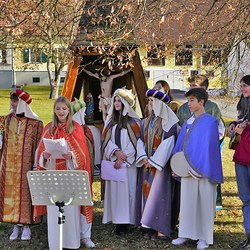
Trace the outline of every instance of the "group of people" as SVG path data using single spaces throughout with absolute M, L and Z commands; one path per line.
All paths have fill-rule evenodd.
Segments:
M 116 235 L 126 234 L 131 226 L 144 228 L 144 238 L 152 240 L 169 238 L 178 227 L 178 238 L 172 240 L 173 245 L 181 245 L 190 240 L 197 241 L 197 249 L 207 249 L 213 242 L 214 220 L 218 187 L 223 181 L 221 154 L 220 146 L 225 134 L 225 126 L 218 106 L 208 99 L 208 79 L 201 74 L 189 79 L 191 89 L 185 93 L 187 102 L 179 107 L 173 100 L 169 87 L 165 81 L 160 81 L 145 93 L 148 100 L 146 117 L 142 120 L 134 110 L 135 98 L 131 92 L 125 89 L 118 89 L 113 93 L 102 133 L 102 173 L 108 172 L 105 177 L 103 224 L 112 223 L 116 226 L 112 232 Z M 57 229 L 56 216 L 57 208 L 53 206 L 35 206 L 32 211 L 26 173 L 35 166 L 37 170 L 64 170 L 71 169 L 86 170 L 92 180 L 91 162 L 94 152 L 93 139 L 84 122 L 84 104 L 77 100 L 72 104 L 64 97 L 59 97 L 55 102 L 53 110 L 53 120 L 43 128 L 42 122 L 29 107 L 32 99 L 23 89 L 14 89 L 11 93 L 11 111 L 4 119 L 0 172 L 0 221 L 14 223 L 14 228 L 9 240 L 18 239 L 20 224 L 23 225 L 21 240 L 31 239 L 30 223 L 39 223 L 41 216 L 47 214 L 49 249 L 58 249 L 58 239 L 54 233 Z M 228 132 L 230 136 L 237 132 L 241 138 L 236 148 L 233 159 L 236 166 L 236 176 L 240 198 L 243 203 L 244 226 L 246 231 L 247 239 L 239 245 L 239 249 L 250 249 L 250 184 L 249 180 L 250 154 L 250 127 L 249 123 L 250 97 L 250 74 L 241 79 L 240 86 L 242 96 L 237 107 L 239 113 L 238 122 L 231 124 Z M 65 206 L 66 220 L 63 229 L 63 248 L 79 249 L 81 241 L 89 248 L 96 247 L 91 238 L 93 210 L 91 206 Z M 68 151 L 59 159 L 50 159 L 51 153 L 46 151 L 43 138 L 52 139 L 65 138 Z M 171 169 L 171 156 L 181 152 L 188 165 L 188 172 L 186 176 L 180 176 Z M 80 110 L 78 116 L 72 115 Z
M 200 76 L 192 79 L 197 86 L 192 86 L 186 94 L 188 102 L 179 108 L 184 121 L 180 131 L 178 115 L 169 106 L 171 99 L 163 81 L 157 83 L 154 89 L 150 89 L 145 93 L 148 99 L 147 112 L 147 117 L 141 121 L 133 109 L 133 98 L 129 93 L 119 89 L 114 92 L 111 107 L 104 127 L 102 148 L 104 159 L 114 162 L 114 171 L 125 167 L 127 177 L 125 181 L 112 180 L 107 178 L 105 182 L 104 210 L 103 223 L 112 222 L 115 226 L 113 233 L 120 235 L 126 233 L 129 225 L 145 228 L 144 237 L 152 240 L 169 238 L 176 228 L 179 218 L 179 229 L 178 238 L 171 242 L 175 245 L 182 245 L 189 239 L 198 240 L 197 249 L 203 249 L 208 248 L 209 244 L 213 244 L 213 231 L 216 202 L 216 188 L 223 180 L 220 146 L 219 126 L 221 115 L 217 119 L 205 111 L 205 106 L 208 99 L 207 91 L 208 83 L 203 87 L 204 79 Z M 183 151 L 190 166 L 189 176 L 185 178 L 175 175 L 170 166 L 170 160 L 173 153 Z M 203 145 L 197 142 L 201 140 Z M 198 151 L 200 152 L 197 158 Z

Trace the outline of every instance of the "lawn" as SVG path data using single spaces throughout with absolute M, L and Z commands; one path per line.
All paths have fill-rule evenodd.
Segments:
M 242 223 L 241 203 L 237 194 L 237 188 L 235 180 L 235 176 L 234 165 L 232 161 L 232 156 L 234 151 L 228 149 L 228 138 L 226 138 L 223 153 L 223 168 L 225 181 L 222 186 L 223 206 L 223 210 L 217 211 L 216 215 L 214 235 L 214 245 L 209 249 L 236 249 L 238 244 L 244 237 L 244 229 Z M 116 249 L 196 249 L 196 242 L 189 242 L 181 247 L 176 247 L 171 245 L 171 239 L 167 240 L 160 240 L 152 241 L 143 239 L 142 229 L 131 229 L 128 235 L 120 237 L 111 235 L 113 227 L 111 224 L 107 225 L 102 225 L 102 217 L 103 209 L 100 200 L 100 182 L 99 177 L 95 177 L 93 185 L 94 217 L 92 232 L 92 238 L 98 249 L 103 249 L 107 250 Z M 47 249 L 47 232 L 45 223 L 38 225 L 32 226 L 32 240 L 28 242 L 16 241 L 11 243 L 8 239 L 13 226 L 5 223 L 0 225 L 0 249 L 20 249 Z M 30 86 L 25 88 L 31 95 L 33 99 L 31 106 L 34 112 L 38 114 L 45 124 L 51 120 L 54 101 L 49 99 L 49 87 L 36 87 Z M 9 90 L 0 90 L 0 115 L 8 114 L 9 109 Z M 225 119 L 227 125 L 231 119 Z M 173 238 L 177 237 L 177 233 L 173 233 Z M 84 249 L 83 245 L 80 249 Z

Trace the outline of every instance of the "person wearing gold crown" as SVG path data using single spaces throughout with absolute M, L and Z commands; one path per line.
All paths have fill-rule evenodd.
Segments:
M 177 222 L 174 218 L 174 212 L 172 208 L 173 204 L 173 192 L 176 180 L 172 179 L 169 161 L 171 155 L 174 147 L 178 132 L 178 119 L 172 110 L 165 104 L 169 102 L 169 96 L 162 92 L 154 89 L 149 89 L 146 93 L 146 97 L 148 97 L 148 103 L 149 115 L 142 122 L 142 140 L 139 140 L 137 146 L 137 155 L 136 164 L 139 169 L 138 176 L 137 194 L 136 215 L 136 226 L 142 226 L 146 231 L 144 235 L 145 238 L 153 240 L 159 238 L 163 239 L 170 236 Z M 178 207 L 176 209 L 178 212 Z
M 44 140 L 41 140 L 37 149 L 37 160 L 36 162 L 37 170 L 47 170 L 45 169 L 54 170 L 84 170 L 88 172 L 90 181 L 91 179 L 91 175 L 89 154 L 86 141 L 86 138 L 82 128 L 78 123 L 72 120 L 72 109 L 70 103 L 66 97 L 61 96 L 57 98 L 54 104 L 53 114 L 53 121 L 47 124 L 44 128 L 42 138 L 54 140 L 64 138 L 66 144 L 67 152 L 62 154 L 60 158 L 52 159 L 51 157 L 51 153 L 46 151 L 44 143 Z M 87 224 L 92 223 L 93 211 L 92 206 L 65 206 L 64 213 L 66 218 L 63 228 L 63 240 L 62 244 L 63 248 L 76 249 L 80 248 L 80 229 L 81 213 L 86 217 Z M 57 217 L 58 213 L 58 208 L 55 206 L 35 206 L 34 213 L 35 218 L 43 215 L 47 213 L 48 236 L 49 250 L 59 250 Z
M 92 187 L 92 181 L 94 172 L 95 148 L 94 140 L 93 135 L 90 128 L 85 124 L 85 117 L 86 105 L 84 101 L 79 100 L 75 97 L 75 101 L 71 102 L 71 106 L 72 112 L 73 113 L 72 120 L 78 122 L 82 127 L 87 140 L 87 145 L 90 158 L 91 169 L 92 179 L 90 180 L 90 184 Z M 88 248 L 93 248 L 96 246 L 95 245 L 91 239 L 91 233 L 92 223 L 87 223 L 85 215 L 81 214 L 80 229 L 80 238 L 82 243 Z
M 125 89 L 117 89 L 114 93 L 111 102 L 112 103 L 107 116 L 102 134 L 103 138 L 102 148 L 103 154 L 103 159 L 111 162 L 114 164 L 111 169 L 111 173 L 117 174 L 117 171 L 123 169 L 125 173 L 123 182 L 121 179 L 116 180 L 110 179 L 105 179 L 104 210 L 103 218 L 102 222 L 105 224 L 111 222 L 116 225 L 113 231 L 114 234 L 119 235 L 128 232 L 128 225 L 135 225 L 135 203 L 136 193 L 137 171 L 135 164 L 137 142 L 140 136 L 140 119 L 139 117 L 132 108 L 135 103 L 135 99 L 131 92 Z M 102 173 L 104 167 L 102 162 Z
M 15 240 L 19 237 L 20 228 L 19 224 L 23 225 L 22 229 L 21 240 L 31 240 L 31 231 L 29 225 L 32 224 L 32 209 L 31 198 L 29 190 L 28 181 L 26 175 L 28 171 L 32 170 L 35 159 L 35 151 L 42 135 L 43 125 L 42 121 L 39 118 L 31 109 L 29 105 L 32 101 L 30 95 L 21 88 L 12 88 L 10 95 L 10 101 L 11 111 L 5 118 L 3 136 L 3 143 L 1 151 L 0 172 L 0 221 L 3 222 L 13 223 L 14 227 L 13 231 L 9 238 L 11 240 Z

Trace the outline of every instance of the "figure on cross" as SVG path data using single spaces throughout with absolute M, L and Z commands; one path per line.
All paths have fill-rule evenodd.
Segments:
M 131 68 L 129 69 L 116 74 L 113 75 L 112 76 L 110 71 L 109 70 L 107 75 L 104 75 L 102 72 L 94 73 L 88 70 L 84 69 L 82 70 L 86 73 L 90 76 L 91 76 L 99 80 L 100 81 L 101 91 L 101 95 L 99 95 L 99 108 L 100 112 L 102 112 L 103 121 L 107 120 L 106 119 L 107 114 L 111 104 L 111 94 L 113 85 L 113 81 L 114 79 L 125 75 L 131 71 L 132 70 Z

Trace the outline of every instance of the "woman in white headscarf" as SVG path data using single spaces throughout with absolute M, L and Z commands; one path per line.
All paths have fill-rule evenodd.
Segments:
M 114 166 L 113 171 L 116 171 L 121 168 L 125 168 L 126 176 L 125 181 L 105 180 L 104 212 L 103 217 L 103 223 L 111 222 L 116 225 L 113 233 L 117 235 L 128 232 L 128 225 L 135 224 L 135 201 L 136 193 L 137 171 L 135 165 L 137 141 L 138 141 L 140 134 L 140 118 L 131 107 L 134 105 L 134 98 L 130 91 L 123 89 L 117 89 L 114 93 L 112 99 L 112 103 L 108 113 L 103 132 L 103 141 L 102 145 L 103 155 L 103 159 L 114 162 Z
M 176 180 L 172 179 L 171 172 L 169 164 L 169 160 L 173 150 L 178 131 L 178 119 L 171 109 L 166 105 L 169 101 L 169 96 L 157 90 L 149 89 L 146 93 L 148 100 L 148 105 L 149 113 L 148 117 L 143 120 L 142 125 L 142 142 L 140 139 L 137 145 L 137 167 L 140 167 L 138 175 L 137 197 L 136 212 L 136 225 L 141 226 L 148 229 L 144 235 L 144 237 L 153 240 L 157 238 L 162 238 L 169 237 L 175 226 L 177 218 L 176 217 L 172 210 L 178 214 L 178 201 L 175 208 L 173 209 L 173 200 Z

